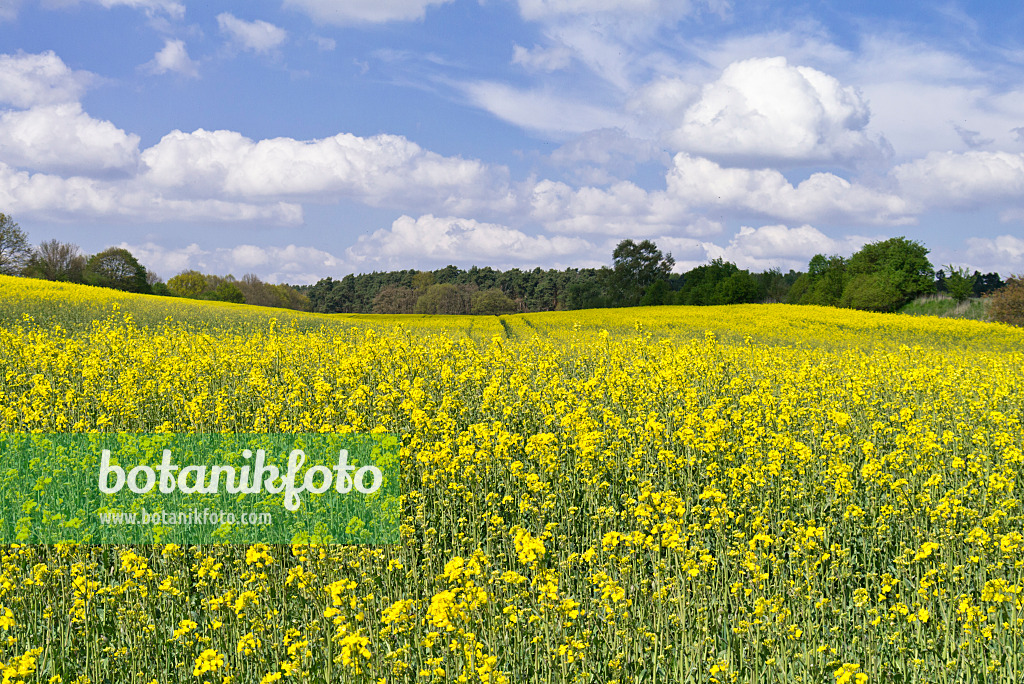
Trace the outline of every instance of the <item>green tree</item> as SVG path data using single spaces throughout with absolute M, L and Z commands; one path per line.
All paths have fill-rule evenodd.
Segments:
M 374 299 L 372 311 L 378 314 L 409 314 L 414 312 L 420 293 L 413 288 L 390 285 L 381 289 Z
M 842 305 L 854 306 L 855 301 L 872 301 L 879 305 L 886 304 L 889 308 L 873 310 L 894 311 L 904 304 L 921 295 L 935 292 L 935 272 L 927 256 L 929 250 L 920 243 L 900 236 L 866 245 L 852 256 L 847 269 L 851 281 L 857 280 L 857 296 L 850 295 L 842 297 Z M 886 288 L 885 292 L 865 295 L 865 287 Z M 866 279 L 862 276 L 879 276 Z
M 167 287 L 173 296 L 196 299 L 200 299 L 208 290 L 212 289 L 206 276 L 194 270 L 186 270 L 171 278 L 167 282 Z
M 203 299 L 243 304 L 245 303 L 245 298 L 243 293 L 236 283 L 226 279 L 222 279 L 212 290 L 204 294 Z
M 478 291 L 473 294 L 471 301 L 471 310 L 473 314 L 480 315 L 503 315 L 516 313 L 517 309 L 516 303 L 507 296 L 498 288 L 492 288 L 490 289 Z
M 412 287 L 422 293 L 435 283 L 434 273 L 427 271 L 419 271 L 412 276 Z
M 855 276 L 850 280 L 843 292 L 840 304 L 844 307 L 868 311 L 885 312 L 893 312 L 902 305 L 897 289 L 887 281 L 888 274 L 884 273 L 862 273 Z
M 826 306 L 838 306 L 841 299 L 849 277 L 848 270 L 848 263 L 843 257 L 836 255 L 827 257 L 822 254 L 816 254 L 809 262 L 806 284 L 802 291 L 799 300 L 792 303 Z M 796 282 L 793 289 L 798 289 Z
M 658 280 L 649 286 L 640 301 L 640 306 L 655 306 L 672 303 L 673 294 L 666 280 Z
M 417 300 L 414 313 L 421 314 L 434 314 L 455 315 L 469 313 L 469 308 L 464 293 L 452 283 L 443 283 L 430 286 Z
M 773 267 L 759 274 L 752 274 L 752 277 L 757 281 L 760 293 L 760 299 L 767 303 L 776 303 L 784 301 L 788 292 L 790 285 L 786 282 L 785 277 L 778 267 Z
M 803 299 L 807 294 L 810 288 L 811 282 L 811 276 L 806 273 L 802 273 L 792 285 L 786 295 L 785 301 L 790 304 L 799 304 L 804 303 Z
M 948 274 L 944 280 L 946 289 L 950 296 L 958 303 L 965 301 L 973 294 L 975 283 L 977 279 L 977 272 L 973 275 L 969 275 L 969 269 L 956 267 L 951 264 L 946 267 Z
M 715 289 L 715 295 L 716 303 L 725 304 L 754 303 L 761 299 L 761 291 L 757 280 L 746 270 L 738 270 L 725 279 L 718 283 Z
M 84 279 L 87 284 L 138 293 L 150 293 L 150 288 L 147 282 L 147 275 L 146 270 L 126 248 L 111 247 L 90 257 L 86 265 Z
M 566 291 L 566 308 L 570 310 L 593 308 L 600 308 L 608 306 L 608 300 L 607 285 L 610 280 L 608 267 L 603 267 L 599 270 L 589 269 L 581 273 L 568 284 Z
M 612 285 L 614 296 L 620 306 L 636 306 L 648 288 L 659 280 L 668 280 L 675 262 L 671 254 L 664 255 L 651 240 L 643 240 L 640 244 L 628 239 L 620 242 L 613 252 Z
M 31 259 L 33 253 L 26 234 L 10 216 L 0 213 L 0 274 L 9 275 L 21 275 Z
M 675 296 L 676 303 L 686 305 L 721 305 L 754 302 L 760 300 L 760 288 L 756 280 L 748 271 L 739 269 L 737 265 L 716 257 L 710 263 L 699 266 L 684 274 L 681 288 Z

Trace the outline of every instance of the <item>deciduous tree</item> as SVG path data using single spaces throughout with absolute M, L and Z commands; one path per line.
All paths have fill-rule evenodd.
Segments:
M 62 281 L 79 283 L 83 282 L 86 265 L 86 260 L 77 244 L 60 242 L 52 238 L 40 244 L 33 253 L 25 272 L 32 277 L 54 281 Z
M 149 293 L 150 289 L 147 280 L 146 270 L 126 248 L 111 247 L 93 256 L 87 262 L 84 279 L 87 284 L 140 293 Z
M 0 274 L 9 275 L 22 275 L 32 256 L 32 250 L 26 234 L 10 216 L 0 213 Z

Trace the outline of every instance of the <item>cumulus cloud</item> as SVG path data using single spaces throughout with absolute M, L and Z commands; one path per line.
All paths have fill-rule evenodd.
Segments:
M 897 180 L 902 193 L 922 210 L 926 208 L 945 207 L 969 208 L 993 201 L 1019 201 L 1024 194 L 1024 154 L 1003 152 L 970 151 L 965 153 L 943 152 L 931 152 L 926 157 L 894 167 L 892 174 Z
M 415 218 L 405 215 L 394 221 L 390 229 L 381 229 L 369 236 L 361 236 L 357 243 L 348 249 L 347 255 L 354 264 L 378 264 L 392 266 L 418 261 L 466 263 L 480 261 L 487 263 L 535 263 L 546 262 L 552 258 L 590 249 L 592 245 L 584 239 L 559 236 L 531 236 L 507 226 L 454 217 L 438 217 L 428 214 Z
M 192 243 L 183 248 L 167 248 L 161 245 L 151 242 L 140 244 L 131 244 L 123 242 L 117 246 L 128 250 L 148 271 L 156 274 L 166 280 L 186 270 L 198 269 L 204 256 L 211 253 L 201 248 L 197 243 Z
M 607 188 L 585 187 L 575 189 L 564 183 L 546 180 L 534 184 L 529 199 L 532 217 L 554 232 L 624 234 L 638 236 L 667 235 L 697 235 L 700 224 L 697 218 L 710 212 L 721 214 L 766 216 L 792 222 L 867 223 L 881 225 L 899 225 L 914 221 L 910 208 L 901 197 L 850 182 L 831 173 L 816 173 L 794 186 L 779 171 L 772 169 L 725 168 L 707 159 L 677 153 L 667 174 L 665 190 L 649 191 L 631 182 L 618 182 Z
M 284 43 L 287 38 L 287 31 L 263 20 L 247 21 L 240 19 L 229 13 L 225 12 L 217 15 L 217 21 L 221 32 L 227 35 L 230 41 L 235 48 L 261 53 L 272 51 Z
M 572 234 L 597 234 L 639 237 L 648 237 L 660 234 L 688 234 L 692 225 L 703 231 L 706 226 L 695 222 L 696 217 L 689 213 L 687 206 L 662 192 L 649 192 L 633 183 L 626 181 L 616 183 L 607 188 L 585 187 L 575 189 L 564 183 L 548 180 L 535 183 L 529 198 L 532 218 L 553 232 Z
M 636 88 L 626 106 L 627 111 L 652 130 L 657 131 L 675 127 L 683 118 L 687 110 L 700 95 L 700 88 L 688 80 L 678 77 L 658 77 Z
M 584 183 L 594 185 L 604 185 L 630 176 L 635 172 L 637 165 L 657 159 L 663 155 L 654 141 L 630 137 L 623 129 L 600 129 L 586 133 L 566 143 L 554 151 L 550 156 L 551 162 L 558 166 L 569 168 L 576 179 Z
M 21 108 L 78 101 L 87 89 L 99 79 L 89 72 L 71 70 L 52 50 L 37 54 L 18 53 L 0 55 L 0 102 Z
M 509 192 L 504 170 L 495 170 L 478 161 L 440 155 L 425 150 L 401 136 L 381 135 L 367 138 L 346 134 L 310 141 L 281 138 L 254 141 L 232 131 L 207 131 L 200 129 L 191 133 L 173 131 L 141 154 L 147 169 L 144 179 L 158 187 L 175 190 L 191 196 L 226 196 L 250 198 L 295 197 L 330 200 L 343 195 L 375 206 L 395 204 L 405 206 L 425 205 L 453 211 L 500 205 Z
M 345 0 L 341 3 L 337 0 L 285 0 L 285 6 L 294 8 L 305 13 L 312 18 L 321 23 L 346 26 L 359 24 L 418 20 L 423 18 L 428 8 L 445 4 L 453 0 Z
M 718 257 L 735 263 L 741 268 L 762 271 L 775 267 L 782 269 L 806 270 L 808 261 L 816 254 L 852 254 L 868 242 L 869 238 L 858 236 L 847 236 L 842 239 L 833 239 L 808 224 L 792 228 L 778 224 L 758 227 L 742 226 L 725 247 L 709 246 L 708 252 L 712 259 Z
M 220 199 L 182 199 L 169 197 L 143 184 L 131 181 L 107 181 L 77 176 L 66 178 L 56 175 L 18 171 L 0 162 L 0 205 L 12 214 L 29 215 L 50 219 L 83 218 L 113 218 L 136 219 L 154 222 L 181 220 L 247 221 L 282 224 L 297 224 L 302 222 L 302 208 L 298 205 L 281 202 L 261 204 L 228 201 Z
M 1011 235 L 1002 235 L 994 238 L 969 238 L 966 242 L 967 246 L 966 257 L 977 268 L 985 272 L 995 271 L 1005 277 L 1012 274 L 1024 274 L 1024 239 Z
M 742 60 L 727 67 L 717 81 L 704 86 L 698 100 L 687 109 L 680 124 L 668 134 L 668 140 L 679 149 L 715 158 L 805 163 L 828 162 L 851 162 L 865 156 L 876 156 L 884 151 L 877 141 L 871 140 L 864 130 L 870 118 L 868 105 L 854 88 L 842 86 L 836 78 L 809 67 L 791 66 L 784 57 Z
M 102 175 L 112 171 L 128 173 L 136 169 L 139 158 L 139 136 L 127 133 L 109 122 L 94 119 L 84 112 L 78 103 L 64 103 L 17 111 L 0 112 L 0 159 L 12 166 L 42 171 Z
M 129 250 L 147 269 L 161 275 L 165 280 L 187 270 L 193 270 L 220 275 L 231 274 L 239 278 L 248 273 L 255 273 L 266 282 L 286 282 L 292 284 L 302 284 L 313 283 L 326 275 L 333 275 L 348 271 L 345 262 L 329 252 L 312 247 L 290 244 L 286 246 L 262 246 L 243 244 L 228 248 L 203 249 L 195 242 L 183 248 L 170 248 L 154 242 L 135 244 L 123 242 L 118 246 Z
M 782 173 L 774 169 L 725 168 L 710 160 L 679 153 L 667 175 L 667 195 L 694 207 L 715 207 L 771 216 L 794 222 L 818 222 L 826 220 L 840 222 L 861 222 L 883 225 L 900 225 L 913 221 L 911 206 L 899 196 L 850 182 L 832 173 L 814 173 L 794 187 Z
M 173 72 L 190 77 L 198 77 L 198 64 L 189 57 L 184 41 L 175 39 L 167 39 L 163 48 L 155 54 L 153 59 L 142 66 L 143 70 L 150 73 L 159 74 Z

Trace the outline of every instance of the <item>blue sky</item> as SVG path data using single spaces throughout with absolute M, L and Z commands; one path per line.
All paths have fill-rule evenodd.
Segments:
M 88 252 L 124 245 L 164 280 L 187 268 L 301 284 L 353 272 L 448 265 L 541 268 L 609 264 L 614 245 L 623 238 L 651 239 L 675 257 L 680 271 L 721 256 L 751 270 L 803 268 L 814 253 L 849 255 L 866 242 L 904 234 L 929 246 L 935 267 L 950 263 L 1004 274 L 1024 272 L 1024 40 L 1024 11 L 1000 3 L 603 0 L 254 0 L 243 4 L 176 0 L 0 0 L 0 211 L 13 216 L 35 243 L 52 238 L 75 242 Z

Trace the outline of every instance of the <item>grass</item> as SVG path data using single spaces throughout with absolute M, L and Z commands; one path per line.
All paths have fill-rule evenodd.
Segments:
M 972 298 L 959 303 L 947 295 L 938 294 L 923 296 L 918 298 L 901 308 L 899 313 L 916 316 L 933 316 L 947 318 L 955 318 L 982 321 L 989 321 L 989 300 L 982 298 Z

